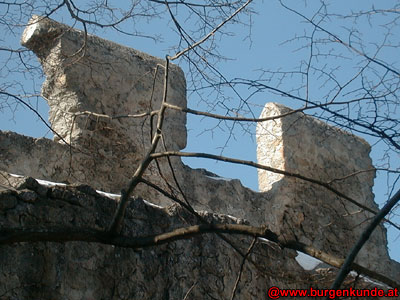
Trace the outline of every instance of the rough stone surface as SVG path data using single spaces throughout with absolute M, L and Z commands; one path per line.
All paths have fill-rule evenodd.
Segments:
M 119 299 L 183 299 L 187 295 L 187 299 L 229 299 L 239 272 L 242 259 L 232 248 L 215 235 L 207 234 L 190 239 L 175 242 L 155 247 L 140 249 L 121 248 L 108 245 L 80 242 L 58 243 L 24 243 L 17 245 L 1 245 L 0 250 L 0 300 L 20 299 L 66 299 L 70 300 Z M 69 226 L 102 229 L 106 228 L 116 206 L 115 200 L 98 193 L 88 186 L 42 186 L 32 178 L 17 178 L 1 171 L 0 176 L 0 184 L 8 189 L 0 189 L 0 205 L 7 203 L 0 213 L 0 227 L 19 228 L 47 226 Z M 271 286 L 278 286 L 282 288 L 327 288 L 332 281 L 335 270 L 327 268 L 307 272 L 296 263 L 294 251 L 282 249 L 259 240 L 244 268 L 235 299 L 266 299 L 266 289 Z M 176 205 L 163 208 L 155 206 L 141 200 L 133 200 L 127 211 L 124 235 L 133 237 L 165 232 L 185 226 L 193 225 L 198 223 L 195 217 Z M 247 224 L 245 220 L 218 214 L 199 212 L 207 221 L 216 223 Z M 229 237 L 237 247 L 245 252 L 252 240 L 248 237 L 238 236 Z M 36 195 L 36 202 L 27 201 L 21 194 L 28 191 Z M 371 283 L 358 281 L 356 288 L 371 287 Z M 345 286 L 354 286 L 354 278 L 347 281 Z
M 21 43 L 33 51 L 38 57 L 47 76 L 42 88 L 42 95 L 48 101 L 50 108 L 50 122 L 54 130 L 66 141 L 90 151 L 94 150 L 101 151 L 104 156 L 127 150 L 141 156 L 150 143 L 150 118 L 130 118 L 121 116 L 138 114 L 159 109 L 161 104 L 163 94 L 165 61 L 133 49 L 90 35 L 85 39 L 83 32 L 55 22 L 47 18 L 33 16 L 23 34 Z M 165 117 L 164 128 L 169 134 L 165 136 L 167 148 L 171 150 L 183 149 L 186 145 L 186 114 L 172 110 L 168 110 Z M 170 64 L 167 102 L 186 108 L 186 85 L 184 75 L 180 67 Z M 90 116 L 81 113 L 87 111 L 109 117 Z M 54 140 L 58 141 L 60 137 L 56 136 Z
M 339 190 L 350 197 L 360 200 L 367 205 L 374 205 L 372 192 L 373 180 L 375 176 L 375 170 L 369 157 L 370 147 L 365 140 L 302 113 L 294 113 L 278 119 L 260 123 L 257 128 L 257 154 L 258 162 L 273 167 L 290 172 L 295 172 L 307 177 L 316 179 L 325 182 L 330 182 Z M 270 190 L 275 183 L 282 179 L 283 175 L 271 173 L 263 170 L 259 170 L 259 185 L 260 191 Z M 267 103 L 260 118 L 284 115 L 293 111 L 281 104 Z
M 50 106 L 50 121 L 52 126 L 69 145 L 56 136 L 55 141 L 27 137 L 10 132 L 0 132 L 0 169 L 11 173 L 71 184 L 85 184 L 102 191 L 119 193 L 126 185 L 150 144 L 150 118 L 116 118 L 122 115 L 148 112 L 158 108 L 161 100 L 163 76 L 162 60 L 93 36 L 88 36 L 85 47 L 80 51 L 85 39 L 83 33 L 48 19 L 34 17 L 25 31 L 21 42 L 37 54 L 47 76 L 42 92 Z M 8 299 L 32 299 L 43 293 L 43 299 L 131 299 L 135 298 L 182 299 L 195 282 L 193 299 L 226 299 L 232 288 L 240 261 L 232 250 L 214 237 L 206 236 L 157 248 L 138 251 L 84 243 L 47 243 L 7 246 L 0 256 L 5 282 L 11 282 L 3 290 Z M 252 225 L 267 225 L 277 233 L 313 246 L 343 259 L 366 225 L 365 218 L 372 216 L 320 186 L 288 177 L 260 171 L 260 194 L 242 186 L 239 180 L 225 180 L 205 170 L 192 170 L 175 157 L 171 160 L 177 180 L 188 201 L 198 210 L 210 211 L 206 214 L 213 222 L 237 222 L 237 218 L 246 219 Z M 292 114 L 283 118 L 263 123 L 257 129 L 259 163 L 324 181 L 332 181 L 334 187 L 372 209 L 377 209 L 371 190 L 374 172 L 365 172 L 347 177 L 355 172 L 372 168 L 367 144 L 358 138 L 302 114 Z M 82 193 L 78 188 L 43 187 L 32 179 L 18 179 L 5 175 L 6 180 L 0 186 L 0 224 L 10 226 L 49 224 L 84 226 L 101 229 L 108 225 L 116 203 L 89 189 Z M 263 299 L 267 285 L 273 284 L 283 287 L 306 286 L 310 283 L 309 274 L 298 267 L 290 251 L 278 251 L 270 245 L 262 250 L 257 265 L 270 270 L 257 273 L 253 268 L 244 280 L 241 299 Z M 143 184 L 139 184 L 133 194 L 166 207 L 157 209 L 137 201 L 131 204 L 124 230 L 133 235 L 167 231 L 196 221 L 165 197 Z M 381 226 L 374 234 L 359 257 L 359 264 L 393 278 L 400 278 L 400 265 L 389 259 L 386 247 L 386 230 Z M 168 150 L 182 149 L 186 143 L 185 114 L 169 110 L 163 131 Z M 144 177 L 171 193 L 179 194 L 166 158 L 159 160 L 161 174 L 153 162 Z M 182 107 L 186 106 L 184 77 L 180 69 L 172 64 L 170 75 L 168 101 Z M 262 117 L 291 112 L 288 108 L 274 104 L 267 104 Z M 238 238 L 238 244 L 244 249 L 248 248 L 249 240 Z M 21 261 L 20 268 L 14 271 L 11 265 L 13 260 Z M 29 263 L 29 253 L 35 258 Z
M 339 192 L 376 211 L 380 210 L 374 201 L 372 189 L 375 172 L 369 155 L 370 147 L 365 140 L 306 115 L 302 113 L 289 113 L 293 110 L 279 104 L 267 103 L 261 115 L 261 118 L 285 115 L 284 117 L 260 123 L 257 127 L 257 157 L 259 163 L 331 184 Z M 365 220 L 371 218 L 372 214 L 341 198 L 323 187 L 295 178 L 273 173 L 258 169 L 260 191 L 273 191 L 274 196 L 270 207 L 272 211 L 271 217 L 276 218 L 272 223 L 279 226 L 273 229 L 277 232 L 291 232 L 301 241 L 340 256 L 349 251 L 366 226 Z M 399 264 L 390 260 L 387 250 L 386 228 L 379 226 L 372 235 L 358 256 L 357 261 L 369 268 L 375 268 L 381 272 L 387 272 L 389 268 L 396 276 L 400 275 Z M 379 264 L 375 262 L 384 260 L 389 263 Z M 284 225 L 289 221 L 288 226 Z
M 155 130 L 156 118 L 149 115 L 140 117 L 131 117 L 138 114 L 150 113 L 160 108 L 163 95 L 165 61 L 89 34 L 86 39 L 84 33 L 46 18 L 34 16 L 30 21 L 23 34 L 21 43 L 33 51 L 38 57 L 47 77 L 42 88 L 42 95 L 47 101 L 50 107 L 49 121 L 56 133 L 54 140 L 60 143 L 66 142 L 74 147 L 73 151 L 67 151 L 59 164 L 70 164 L 77 161 L 78 166 L 71 166 L 68 181 L 86 183 L 108 191 L 120 191 L 125 185 L 151 143 L 151 121 Z M 186 114 L 173 110 L 167 110 L 163 126 L 165 144 L 168 150 L 178 150 L 186 147 Z M 182 69 L 170 63 L 167 102 L 186 108 L 186 84 Z M 148 169 L 146 176 L 159 178 L 157 167 L 153 163 Z M 161 170 L 168 170 L 161 161 Z M 109 182 L 105 187 L 103 182 Z

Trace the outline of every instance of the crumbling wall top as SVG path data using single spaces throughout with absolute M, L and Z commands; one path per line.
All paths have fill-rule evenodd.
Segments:
M 164 61 L 140 52 L 82 32 L 48 19 L 34 16 L 23 34 L 22 43 L 36 53 L 47 76 L 41 92 L 50 105 L 50 121 L 54 130 L 60 135 L 55 142 L 18 136 L 11 133 L 0 133 L 0 153 L 0 169 L 51 180 L 88 184 L 98 189 L 117 193 L 126 186 L 149 145 L 154 128 L 153 111 L 160 108 L 164 81 Z M 252 225 L 268 224 L 270 229 L 290 240 L 300 241 L 335 256 L 343 257 L 363 230 L 365 220 L 372 216 L 320 185 L 288 176 L 259 170 L 260 194 L 245 188 L 236 180 L 224 181 L 185 166 L 177 159 L 172 162 L 176 177 L 172 179 L 171 171 L 165 161 L 159 160 L 161 174 L 153 162 L 143 176 L 167 191 L 176 178 L 188 201 L 197 209 L 227 214 L 250 220 Z M 281 118 L 261 123 L 257 126 L 258 162 L 267 166 L 295 173 L 331 184 L 336 189 L 373 209 L 377 209 L 371 190 L 374 173 L 369 155 L 370 146 L 360 139 L 301 113 L 296 113 L 284 106 L 270 103 L 266 105 L 261 117 L 285 115 Z M 385 229 L 381 226 L 374 234 L 360 256 L 359 262 L 366 267 L 384 274 L 399 275 L 399 268 L 395 269 L 387 254 Z M 185 113 L 168 109 L 162 130 L 168 151 L 182 149 L 186 144 Z M 183 73 L 176 65 L 171 65 L 167 102 L 186 108 L 186 87 Z M 163 198 L 146 185 L 138 185 L 134 192 L 136 196 L 164 205 Z
M 95 149 L 101 146 L 106 152 L 112 150 L 121 140 L 125 139 L 124 143 L 130 143 L 139 154 L 150 142 L 150 113 L 160 108 L 163 93 L 165 61 L 141 52 L 83 32 L 44 17 L 33 16 L 23 34 L 21 43 L 33 51 L 38 56 L 46 75 L 46 80 L 42 88 L 42 94 L 50 106 L 50 122 L 54 130 L 65 140 L 83 146 Z M 186 115 L 182 112 L 168 110 L 165 117 L 164 128 L 169 134 L 165 136 L 167 147 L 172 150 L 183 149 L 186 145 Z M 186 86 L 183 72 L 178 66 L 171 64 L 169 72 L 168 94 L 167 102 L 186 108 Z M 142 117 L 131 116 L 144 113 L 149 115 Z M 85 112 L 97 114 L 91 115 Z

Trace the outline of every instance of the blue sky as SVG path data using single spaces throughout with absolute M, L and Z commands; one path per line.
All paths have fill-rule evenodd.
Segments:
M 214 36 L 219 46 L 218 52 L 230 59 L 218 62 L 217 67 L 229 80 L 238 77 L 247 78 L 257 78 L 262 74 L 260 69 L 289 71 L 294 69 L 306 58 L 309 50 L 301 47 L 307 43 L 302 37 L 313 29 L 299 17 L 280 6 L 277 1 L 259 1 L 251 7 L 259 14 L 251 17 L 252 27 L 246 27 L 240 24 L 230 25 L 224 30 L 232 35 Z M 233 130 L 234 136 L 228 139 L 231 124 L 215 128 L 218 124 L 216 121 L 188 114 L 188 145 L 185 150 L 218 154 L 222 152 L 226 156 L 256 161 L 256 146 L 253 133 L 256 126 L 250 125 L 247 129 L 250 133 L 235 125 Z M 100 30 L 95 33 L 100 36 L 159 57 L 175 54 L 169 48 L 179 41 L 178 36 L 170 29 L 172 25 L 163 19 L 153 19 L 148 23 L 135 24 L 136 28 L 151 35 L 160 35 L 164 41 L 156 43 L 147 38 L 123 36 L 114 32 Z M 51 138 L 46 127 L 29 111 L 21 107 L 14 111 L 14 106 L 0 110 L 0 129 L 14 131 L 27 135 L 37 137 L 45 136 Z M 332 17 L 332 21 L 326 20 L 324 26 L 344 38 L 349 36 L 348 28 L 359 26 L 361 30 L 360 36 L 368 47 L 365 51 L 372 51 L 374 42 L 381 43 L 383 38 L 383 30 L 381 26 L 384 22 L 378 18 L 370 24 L 363 18 L 358 25 L 349 20 Z M 252 168 L 201 159 L 185 159 L 186 163 L 195 168 L 206 168 L 226 178 L 239 178 L 245 186 L 258 190 L 257 171 Z M 338 68 L 335 73 L 339 80 L 344 80 L 348 74 L 353 74 L 357 61 L 334 56 L 322 58 L 315 64 L 330 69 Z M 265 102 L 277 101 L 293 108 L 299 107 L 300 103 L 279 97 L 270 93 L 254 94 L 249 100 L 254 115 L 258 116 Z M 374 191 L 377 203 L 384 203 L 388 197 L 388 179 L 391 186 L 394 179 L 388 178 L 383 174 L 378 174 L 375 184 Z M 311 18 L 320 6 L 320 1 L 308 1 L 306 6 L 304 1 L 287 1 L 292 7 L 296 7 Z M 359 1 L 341 1 L 334 1 L 334 5 L 328 8 L 344 14 L 361 9 Z M 392 257 L 400 262 L 400 240 L 398 231 L 389 230 L 389 249 Z M 188 107 L 200 110 L 209 110 L 211 104 L 202 102 L 198 95 L 188 92 Z M 394 57 L 400 57 L 397 49 L 386 48 L 379 53 L 379 58 L 388 61 L 399 69 L 399 63 Z M 322 87 L 317 75 L 311 78 L 316 83 L 310 87 L 310 93 L 314 98 L 323 97 L 327 87 Z M 300 84 L 300 78 L 293 76 L 284 81 L 280 87 L 289 91 Z M 379 164 L 379 160 L 385 148 L 381 142 L 373 147 L 371 156 L 375 164 Z M 30 103 L 47 119 L 47 104 L 40 98 Z M 34 82 L 12 74 L 20 82 L 26 85 L 28 90 L 33 86 L 38 90 L 43 80 L 39 78 Z M 238 105 L 237 99 L 230 89 L 225 88 L 225 95 L 232 98 L 225 100 L 232 106 Z M 13 35 L 7 35 L 6 39 L 12 42 L 17 47 L 22 28 Z M 253 92 L 244 87 L 238 87 L 238 91 L 246 98 Z M 59 21 L 71 23 L 66 14 L 62 13 L 54 17 Z M 336 51 L 351 58 L 351 54 L 345 49 L 331 47 Z M 204 93 L 204 97 L 209 96 L 210 102 L 218 101 L 218 95 Z M 399 168 L 398 156 L 392 159 L 391 168 Z M 392 7 L 397 1 L 384 1 L 382 5 Z M 376 1 L 363 1 L 363 8 L 368 7 Z M 225 114 L 223 107 L 217 106 L 215 112 Z M 182 67 L 187 74 L 188 66 L 182 62 Z M 364 136 L 372 144 L 376 143 L 374 139 Z M 400 28 L 393 30 L 400 37 Z M 180 21 L 184 22 L 185 18 L 181 16 Z M 242 18 L 244 23 L 250 19 Z M 271 84 L 278 84 L 275 80 Z M 4 53 L 0 53 L 4 57 Z

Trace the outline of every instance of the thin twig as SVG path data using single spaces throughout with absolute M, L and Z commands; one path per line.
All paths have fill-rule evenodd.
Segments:
M 252 242 L 245 255 L 242 259 L 242 260 L 239 272 L 233 289 L 232 291 L 231 298 L 229 299 L 233 300 L 235 296 L 241 277 L 245 263 L 247 258 L 251 252 L 257 241 L 257 238 L 255 237 Z
M 222 22 L 200 40 L 191 45 L 185 49 L 179 52 L 174 56 L 169 58 L 171 59 L 169 60 L 176 60 L 187 52 L 195 48 L 204 42 L 212 36 L 223 26 L 239 13 L 241 11 L 249 4 L 253 1 L 249 0 L 239 8 L 229 17 Z
M 11 97 L 15 99 L 24 105 L 29 109 L 35 113 L 47 128 L 63 141 L 65 144 L 71 147 L 72 147 L 65 139 L 48 124 L 36 109 L 35 109 L 29 104 L 23 100 L 19 97 L 17 97 L 17 96 L 4 91 L 0 91 L 0 94 L 7 95 L 5 96 Z
M 197 283 L 196 281 L 187 292 L 184 297 L 183 300 L 187 300 L 189 295 L 196 285 Z
M 142 112 L 144 113 L 133 114 L 119 115 L 111 116 L 109 115 L 96 113 L 88 111 L 80 111 L 82 112 L 74 113 L 69 113 L 76 116 L 89 115 L 104 118 L 114 120 L 114 119 L 133 118 L 141 118 L 157 114 L 158 112 L 159 111 Z M 68 115 L 68 112 L 64 112 L 67 113 Z
M 121 194 L 121 198 L 112 221 L 108 230 L 109 234 L 117 234 L 121 230 L 124 216 L 126 208 L 129 202 L 130 197 L 133 191 L 139 182 L 143 174 L 153 159 L 150 155 L 155 152 L 155 151 L 162 134 L 162 127 L 164 119 L 164 115 L 166 108 L 165 104 L 166 102 L 168 91 L 169 59 L 167 55 L 166 60 L 164 74 L 164 88 L 163 97 L 160 109 L 157 114 L 158 118 L 157 123 L 156 132 L 153 138 L 151 146 L 142 160 L 138 166 L 135 172 L 128 185 L 128 189 Z

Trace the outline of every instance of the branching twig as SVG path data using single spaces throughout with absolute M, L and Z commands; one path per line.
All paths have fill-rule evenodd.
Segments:
M 170 57 L 170 60 L 176 60 L 187 52 L 195 48 L 204 42 L 212 36 L 222 27 L 234 17 L 241 11 L 249 4 L 253 1 L 252 0 L 248 0 L 248 1 L 235 11 L 232 15 L 227 18 L 217 26 L 205 36 L 201 39 L 188 47 L 185 49 L 179 52 L 172 57 Z
M 163 97 L 160 110 L 159 110 L 157 115 L 158 117 L 156 131 L 149 149 L 137 168 L 135 172 L 128 185 L 128 189 L 121 194 L 121 198 L 114 216 L 109 228 L 108 231 L 110 234 L 114 234 L 118 233 L 121 229 L 126 208 L 128 204 L 130 196 L 137 185 L 139 183 L 142 176 L 152 160 L 151 154 L 155 152 L 159 141 L 162 135 L 162 127 L 164 119 L 164 114 L 167 107 L 163 104 L 167 102 L 166 101 L 168 92 L 168 83 L 169 63 L 169 59 L 167 55 L 166 60 L 164 74 L 164 88 Z
M 293 9 L 287 6 L 280 0 L 281 5 L 286 9 L 290 11 L 299 16 L 315 27 L 324 32 L 330 36 L 336 41 L 357 54 L 378 65 L 382 67 L 400 77 L 400 72 L 396 70 L 387 64 L 381 62 L 372 57 L 369 56 L 361 50 L 358 49 L 351 45 L 352 44 L 347 43 L 341 39 L 336 35 L 317 24 L 315 22 L 304 15 Z

